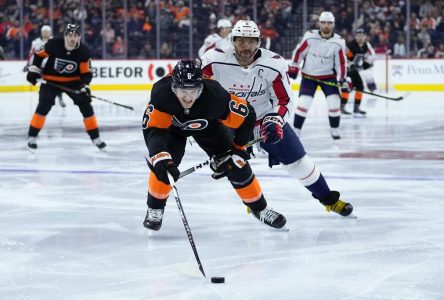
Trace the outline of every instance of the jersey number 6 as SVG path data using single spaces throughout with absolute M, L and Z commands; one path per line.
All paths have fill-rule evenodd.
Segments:
M 236 100 L 231 100 L 229 104 L 229 107 L 230 111 L 243 117 L 245 117 L 248 115 L 249 111 L 248 107 L 245 104 L 234 101 Z

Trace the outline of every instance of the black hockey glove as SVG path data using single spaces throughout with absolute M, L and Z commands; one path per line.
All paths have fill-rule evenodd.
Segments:
M 247 163 L 246 161 L 250 159 L 250 154 L 246 150 L 242 150 L 233 148 L 230 154 L 223 156 L 213 156 L 210 164 L 210 168 L 215 172 L 211 175 L 215 179 L 219 179 L 229 175 L 229 174 L 237 169 L 243 168 Z
M 289 65 L 288 69 L 288 73 L 289 77 L 295 80 L 296 80 L 299 72 L 299 68 L 297 66 Z
M 282 117 L 277 113 L 270 113 L 265 115 L 262 121 L 260 129 L 260 134 L 265 144 L 274 144 L 282 140 L 284 136 L 283 127 L 285 123 Z
M 91 93 L 90 86 L 88 85 L 84 85 L 80 90 L 81 95 L 82 95 L 89 98 L 91 97 Z
M 31 65 L 28 69 L 27 78 L 26 76 L 27 81 L 31 83 L 32 85 L 36 85 L 38 79 L 41 79 L 41 69 L 35 66 Z
M 172 159 L 170 154 L 167 152 L 160 152 L 150 158 L 151 168 L 155 175 L 156 175 L 157 179 L 168 185 L 170 184 L 167 173 L 168 171 L 176 182 L 179 178 L 180 172 L 176 165 Z

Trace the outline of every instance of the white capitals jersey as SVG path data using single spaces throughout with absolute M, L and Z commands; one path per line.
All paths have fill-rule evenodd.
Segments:
M 292 93 L 288 76 L 287 74 L 288 66 L 285 60 L 279 55 L 271 51 L 260 48 L 256 54 L 257 57 L 253 63 L 247 67 L 241 67 L 238 62 L 234 54 L 234 50 L 232 47 L 226 51 L 219 49 L 214 49 L 207 52 L 202 58 L 204 75 L 212 78 L 216 80 L 230 93 L 242 98 L 246 99 L 255 110 L 257 119 L 261 119 L 268 113 L 274 112 L 280 114 L 285 121 L 289 118 L 292 101 Z
M 35 39 L 32 42 L 31 47 L 28 58 L 28 64 L 32 64 L 33 59 L 34 57 L 34 53 L 39 50 L 40 50 L 41 47 L 46 44 L 47 41 L 42 40 L 40 37 Z M 47 59 L 45 59 L 44 62 L 45 64 Z M 44 67 L 44 64 L 42 64 L 42 67 Z
M 299 67 L 303 60 L 302 73 L 303 75 L 307 75 L 321 79 L 336 78 L 340 80 L 346 78 L 346 47 L 344 39 L 337 34 L 328 39 L 321 37 L 319 30 L 311 30 L 306 32 L 300 44 L 296 48 L 292 65 Z
M 210 35 L 204 40 L 204 43 L 198 52 L 199 57 L 202 57 L 207 51 L 212 49 L 217 48 L 224 50 L 226 50 L 231 47 L 231 34 L 224 38 L 222 38 L 219 34 L 215 33 Z

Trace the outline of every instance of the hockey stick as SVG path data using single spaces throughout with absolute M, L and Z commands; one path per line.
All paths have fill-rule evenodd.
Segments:
M 184 171 L 180 173 L 179 178 L 181 178 L 196 171 L 198 169 L 203 168 L 203 166 L 208 165 L 211 161 L 212 159 L 210 158 L 205 161 Z M 261 137 L 259 137 L 247 143 L 245 146 L 247 148 L 263 140 Z M 222 157 L 230 154 L 231 152 L 231 150 L 229 150 L 224 153 L 220 155 L 218 155 Z
M 389 97 L 378 94 L 363 90 L 358 90 L 355 88 L 351 88 L 355 91 L 370 95 L 389 100 L 398 101 L 400 101 L 404 99 L 402 96 L 398 97 Z M 330 82 L 318 79 L 310 76 L 304 75 L 303 78 L 315 81 L 319 83 L 331 86 L 340 88 L 341 86 L 332 82 Z
M 190 226 L 185 215 L 177 189 L 174 183 L 174 179 L 172 177 L 168 172 L 168 178 L 173 191 L 174 196 L 179 210 L 182 220 L 186 233 L 194 254 L 196 260 L 200 271 L 206 279 L 206 275 L 205 273 L 197 251 L 196 245 L 195 245 Z
M 61 85 L 50 82 L 47 81 L 43 79 L 39 79 L 38 81 L 43 84 L 47 84 L 54 87 L 66 92 L 71 93 L 78 95 L 82 94 L 81 93 L 79 90 L 75 90 Z M 131 110 L 135 110 L 134 109 L 133 107 L 118 103 L 114 102 L 110 100 L 99 97 L 92 95 L 90 95 L 90 97 L 105 102 L 118 106 L 126 108 Z

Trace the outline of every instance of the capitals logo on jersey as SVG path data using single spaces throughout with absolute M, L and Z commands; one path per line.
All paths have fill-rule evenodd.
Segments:
M 64 73 L 69 74 L 74 72 L 77 68 L 77 63 L 73 61 L 64 59 L 56 58 L 54 62 L 54 68 L 57 72 L 62 74 Z

